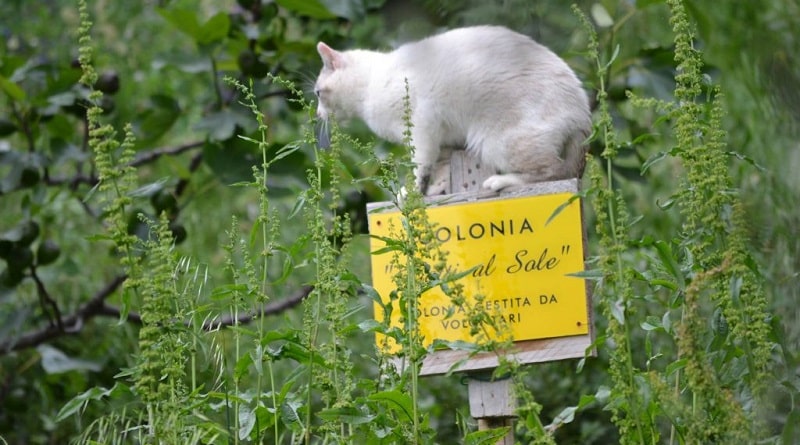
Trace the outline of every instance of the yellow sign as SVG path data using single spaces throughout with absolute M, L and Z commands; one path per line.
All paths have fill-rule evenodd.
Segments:
M 550 216 L 573 197 L 572 192 L 488 201 L 464 203 L 427 208 L 428 217 L 434 227 L 432 232 L 447 255 L 447 268 L 456 271 L 474 270 L 458 282 L 464 284 L 467 305 L 475 305 L 475 296 L 482 296 L 481 305 L 490 315 L 501 318 L 515 341 L 589 334 L 589 324 L 585 280 L 570 275 L 584 270 L 583 237 L 580 200 L 576 199 L 567 205 L 548 223 Z M 420 299 L 418 326 L 426 346 L 434 340 L 477 342 L 469 334 L 468 307 L 456 307 L 439 287 L 426 292 Z M 373 285 L 386 304 L 394 287 L 392 279 L 395 272 L 391 252 L 372 255 Z M 389 238 L 401 225 L 399 211 L 369 214 L 369 234 Z M 385 242 L 373 236 L 371 243 L 372 252 L 385 248 Z M 391 324 L 400 327 L 400 310 L 393 308 Z M 381 304 L 376 304 L 376 319 L 383 317 Z M 383 344 L 383 337 L 378 333 L 378 345 Z M 391 349 L 397 351 L 397 347 L 389 342 Z

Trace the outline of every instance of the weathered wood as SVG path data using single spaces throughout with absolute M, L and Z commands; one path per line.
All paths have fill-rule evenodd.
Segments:
M 511 379 L 493 380 L 484 380 L 482 376 L 475 374 L 473 379 L 468 380 L 470 413 L 476 418 L 493 417 L 505 417 L 513 413 L 516 407 L 516 400 L 512 397 Z M 484 373 L 487 379 L 491 377 L 491 373 Z
M 512 445 L 514 441 L 513 422 L 517 405 L 510 379 L 491 381 L 485 379 L 491 377 L 491 370 L 498 365 L 496 360 L 493 367 L 484 369 L 490 370 L 482 375 L 472 374 L 468 381 L 468 387 L 470 411 L 471 416 L 478 421 L 479 430 L 487 430 L 507 426 L 511 429 L 497 444 Z M 476 192 L 480 191 L 483 181 L 495 173 L 492 169 L 487 168 L 474 158 L 470 157 L 463 151 L 455 151 L 450 154 L 449 175 L 449 186 L 447 190 L 451 200 L 460 199 L 453 194 L 459 194 L 465 199 L 475 199 Z M 456 357 L 439 355 L 438 360 L 444 359 L 448 360 L 457 359 L 450 362 L 450 367 L 460 359 Z M 433 359 L 438 355 L 432 354 L 429 358 Z M 497 354 L 490 354 L 496 359 Z M 471 362 L 468 360 L 463 363 Z
M 424 358 L 420 375 L 439 375 L 454 371 L 467 372 L 489 370 L 499 366 L 499 354 L 504 354 L 507 358 L 523 364 L 538 363 L 567 359 L 584 357 L 587 350 L 591 347 L 593 335 L 592 331 L 593 325 L 590 312 L 588 316 L 590 334 L 584 335 L 521 341 L 516 342 L 512 350 L 482 353 L 470 357 L 470 353 L 465 351 L 447 350 L 436 351 Z M 483 180 L 494 173 L 483 168 L 462 151 L 454 151 L 451 163 L 447 166 L 439 165 L 430 183 L 440 188 L 443 184 L 456 184 L 454 193 L 448 187 L 445 195 L 434 195 L 426 197 L 427 203 L 439 207 L 474 201 L 491 201 L 523 196 L 563 193 L 577 193 L 579 189 L 578 181 L 574 179 L 528 184 L 508 189 L 498 193 L 488 190 L 480 189 Z M 370 212 L 387 207 L 388 203 L 372 203 L 367 206 Z M 587 307 L 591 308 L 590 294 L 587 281 Z M 469 190 L 476 186 L 477 190 Z M 584 248 L 586 243 L 584 234 Z M 402 366 L 398 361 L 397 366 Z
M 512 361 L 523 364 L 540 363 L 567 359 L 584 357 L 587 349 L 591 346 L 592 341 L 589 335 L 574 336 L 522 341 L 516 342 L 512 350 L 480 353 L 470 357 L 470 353 L 466 351 L 450 350 L 435 351 L 424 358 L 420 375 L 439 375 L 451 372 L 470 372 L 494 369 L 499 365 L 499 359 L 501 355 Z
M 433 375 L 454 372 L 467 372 L 471 416 L 478 421 L 479 429 L 484 430 L 508 426 L 512 429 L 498 444 L 514 444 L 513 421 L 515 417 L 516 401 L 510 379 L 490 381 L 491 373 L 500 363 L 501 357 L 523 364 L 546 362 L 565 359 L 584 357 L 592 344 L 593 335 L 591 313 L 589 309 L 589 333 L 585 335 L 518 341 L 508 350 L 486 352 L 472 355 L 468 351 L 448 350 L 435 351 L 424 358 L 420 375 Z M 440 207 L 475 201 L 488 201 L 527 196 L 563 193 L 578 193 L 580 184 L 577 179 L 528 184 L 503 190 L 499 193 L 480 188 L 485 179 L 496 173 L 462 151 L 457 150 L 444 154 L 444 161 L 438 163 L 431 178 L 426 201 L 429 205 Z M 386 210 L 387 203 L 373 203 L 368 205 L 368 212 Z M 399 370 L 406 364 L 398 358 L 393 362 Z M 589 285 L 587 281 L 587 308 L 591 308 Z M 583 245 L 585 251 L 586 240 L 584 231 Z
M 498 444 L 514 444 L 513 424 L 515 412 L 517 405 L 510 379 L 491 381 L 483 380 L 482 376 L 474 375 L 468 382 L 470 413 L 473 418 L 477 419 L 480 430 L 485 430 L 506 427 L 513 428 Z M 485 377 L 490 377 L 491 373 L 486 373 Z

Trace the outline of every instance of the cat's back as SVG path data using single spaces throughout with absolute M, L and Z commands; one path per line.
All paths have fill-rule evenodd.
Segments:
M 398 64 L 420 69 L 430 74 L 437 70 L 448 74 L 471 73 L 474 69 L 487 74 L 495 70 L 520 69 L 535 69 L 536 65 L 553 65 L 566 68 L 562 60 L 548 49 L 526 36 L 504 27 L 484 25 L 454 29 L 422 40 L 404 45 L 395 50 L 393 54 Z
M 457 50 L 462 50 L 466 51 L 501 47 L 526 51 L 535 50 L 543 47 L 528 37 L 503 26 L 482 25 L 458 28 L 428 37 L 415 43 L 421 48 L 428 47 L 450 51 Z

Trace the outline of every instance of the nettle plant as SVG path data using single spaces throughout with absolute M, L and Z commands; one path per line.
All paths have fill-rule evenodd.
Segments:
M 657 153 L 641 166 L 644 176 L 653 165 L 669 159 L 682 163 L 683 175 L 670 199 L 660 210 L 668 212 L 677 207 L 683 225 L 671 239 L 631 238 L 629 232 L 639 219 L 629 213 L 628 207 L 614 181 L 613 164 L 622 150 L 647 138 L 623 143 L 613 125 L 606 81 L 617 52 L 602 56 L 596 34 L 591 33 L 589 57 L 597 62 L 599 111 L 594 137 L 604 146 L 599 163 L 590 163 L 590 191 L 601 252 L 592 260 L 597 266 L 598 287 L 595 296 L 608 327 L 597 339 L 597 346 L 609 353 L 610 392 L 604 394 L 623 443 L 657 443 L 668 439 L 670 443 L 752 443 L 765 434 L 762 422 L 772 349 L 770 318 L 758 268 L 747 249 L 746 217 L 728 172 L 728 162 L 735 154 L 726 149 L 722 124 L 721 92 L 703 72 L 701 53 L 694 47 L 694 32 L 682 1 L 668 0 L 674 34 L 676 71 L 673 103 L 628 94 L 633 105 L 658 117 L 651 125 L 660 129 L 670 124 L 674 133 L 674 146 L 668 151 Z M 581 15 L 588 30 L 592 28 L 587 19 Z
M 102 93 L 94 89 L 88 96 L 88 129 L 99 180 L 97 193 L 105 202 L 105 232 L 96 241 L 111 243 L 125 269 L 124 302 L 140 311 L 139 347 L 134 366 L 119 374 L 114 388 L 94 388 L 74 398 L 60 411 L 59 420 L 75 420 L 85 443 L 432 443 L 437 436 L 428 416 L 421 408 L 418 368 L 426 352 L 414 326 L 420 296 L 432 286 L 446 287 L 456 304 L 466 304 L 434 240 L 421 195 L 412 188 L 403 200 L 397 200 L 402 183 L 408 183 L 408 157 L 378 159 L 367 146 L 332 128 L 329 150 L 319 149 L 314 135 L 312 106 L 292 84 L 275 78 L 309 119 L 301 140 L 273 152 L 268 141 L 268 126 L 250 84 L 228 79 L 257 125 L 256 136 L 240 138 L 258 147 L 261 158 L 250 180 L 237 185 L 257 192 L 259 206 L 254 226 L 246 232 L 233 217 L 225 246 L 227 283 L 209 283 L 203 262 L 178 257 L 174 249 L 175 235 L 167 214 L 144 220 L 148 237 L 133 236 L 127 226 L 134 212 L 130 196 L 137 187 L 130 129 L 119 142 L 112 127 L 102 124 Z M 545 426 L 540 419 L 541 407 L 525 387 L 526 368 L 504 361 L 496 372 L 513 377 L 520 403 L 517 437 L 528 443 L 554 443 L 557 430 L 590 405 L 601 403 L 611 411 L 622 443 L 717 443 L 752 443 L 765 435 L 759 419 L 769 378 L 771 329 L 758 267 L 747 252 L 744 215 L 726 168 L 730 158 L 721 129 L 720 91 L 702 75 L 702 59 L 693 45 L 693 31 L 680 0 L 670 0 L 677 68 L 674 103 L 631 97 L 633 104 L 660 115 L 655 125 L 673 124 L 675 147 L 646 161 L 644 171 L 668 158 L 681 161 L 685 172 L 664 212 L 678 211 L 683 225 L 671 239 L 631 238 L 630 229 L 638 220 L 630 214 L 612 173 L 616 158 L 625 147 L 612 123 L 606 80 L 615 55 L 601 55 L 597 34 L 579 10 L 590 36 L 589 58 L 597 63 L 598 115 L 593 139 L 605 147 L 597 162 L 589 162 L 590 186 L 582 193 L 594 211 L 599 246 L 586 277 L 597 281 L 594 295 L 604 326 L 595 343 L 602 358 L 607 356 L 610 382 L 592 394 L 585 394 Z M 404 222 L 383 254 L 393 255 L 400 266 L 392 299 L 398 300 L 405 329 L 392 328 L 387 321 L 354 319 L 361 301 L 382 301 L 368 284 L 361 282 L 349 267 L 353 250 L 350 215 L 336 205 L 348 178 L 342 167 L 343 150 L 354 150 L 380 173 L 374 180 L 399 202 Z M 270 169 L 301 147 L 311 147 L 315 161 L 306 173 L 308 187 L 299 195 L 289 218 L 302 217 L 307 226 L 303 237 L 288 243 L 280 235 L 285 222 L 270 198 Z M 304 304 L 300 326 L 273 330 L 260 315 L 269 311 L 271 291 L 299 267 L 312 272 L 310 282 L 295 297 Z M 408 365 L 399 373 L 377 347 L 366 353 L 354 347 L 354 337 L 379 332 L 402 344 Z M 91 89 L 96 83 L 85 1 L 81 1 L 81 81 Z M 493 443 L 507 431 L 472 432 L 465 426 L 464 443 Z M 84 426 L 80 415 L 90 403 L 106 403 L 106 413 Z M 486 313 L 469 313 L 471 327 L 501 330 Z M 354 361 L 370 361 L 373 375 L 358 375 Z M 507 349 L 508 343 L 487 341 L 474 351 Z
M 137 307 L 142 324 L 135 366 L 121 373 L 114 388 L 93 388 L 70 401 L 59 414 L 60 421 L 74 417 L 82 431 L 79 442 L 150 443 L 259 443 L 263 442 L 428 443 L 436 436 L 420 406 L 418 370 L 425 352 L 417 335 L 415 309 L 424 290 L 455 281 L 444 272 L 445 261 L 432 242 L 422 244 L 419 239 L 434 239 L 419 192 L 412 188 L 402 201 L 405 230 L 394 243 L 405 266 L 396 279 L 406 329 L 391 329 L 388 322 L 352 320 L 354 300 L 363 295 L 379 300 L 377 294 L 348 270 L 349 245 L 352 238 L 350 216 L 337 207 L 342 187 L 341 155 L 345 144 L 378 165 L 379 181 L 398 203 L 402 179 L 410 184 L 414 183 L 397 171 L 410 171 L 408 157 L 377 160 L 366 146 L 342 134 L 334 126 L 328 150 L 318 150 L 312 124 L 306 127 L 303 139 L 268 155 L 268 128 L 251 85 L 227 78 L 257 122 L 257 137 L 240 137 L 259 147 L 261 164 L 253 168 L 253 181 L 236 184 L 258 191 L 259 209 L 253 228 L 243 238 L 237 219 L 233 217 L 225 251 L 229 283 L 213 286 L 201 264 L 177 256 L 173 248 L 175 239 L 165 212 L 156 220 L 139 217 L 150 229 L 144 239 L 129 233 L 127 225 L 133 211 L 131 193 L 138 187 L 134 168 L 130 164 L 134 141 L 129 128 L 120 143 L 112 126 L 101 124 L 101 91 L 93 90 L 89 95 L 88 127 L 99 176 L 98 194 L 104 201 L 107 233 L 95 239 L 112 243 L 126 272 L 123 297 L 127 307 Z M 289 218 L 302 215 L 307 223 L 307 234 L 290 245 L 280 244 L 281 219 L 270 201 L 269 168 L 305 145 L 313 148 L 316 161 L 307 172 L 308 187 L 298 198 Z M 247 323 L 270 304 L 269 294 L 276 282 L 270 273 L 276 263 L 291 272 L 297 253 L 307 251 L 306 265 L 313 270 L 313 285 L 306 286 L 297 298 L 304 300 L 302 328 L 270 329 L 263 318 Z M 403 344 L 408 365 L 399 373 L 380 352 L 368 358 L 373 361 L 377 376 L 358 376 L 353 367 L 356 352 L 349 344 L 355 334 L 370 335 L 377 330 Z M 80 58 L 84 84 L 91 88 L 94 82 L 89 20 L 85 2 L 81 2 Z M 81 414 L 91 401 L 106 401 L 112 409 L 87 425 L 80 425 Z M 291 99 L 312 118 L 312 106 L 290 82 L 272 78 L 293 93 Z M 505 432 L 464 433 L 468 443 L 482 443 Z M 228 306 L 226 321 L 205 300 Z

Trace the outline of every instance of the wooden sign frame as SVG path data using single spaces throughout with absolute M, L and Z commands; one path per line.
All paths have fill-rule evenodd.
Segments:
M 588 334 L 519 341 L 515 342 L 511 350 L 486 352 L 475 354 L 468 351 L 454 350 L 437 350 L 424 357 L 420 375 L 437 375 L 452 372 L 477 372 L 490 370 L 499 366 L 501 354 L 507 358 L 521 364 L 539 363 L 581 357 L 595 354 L 591 349 L 594 338 L 594 332 L 592 316 L 591 291 L 589 282 L 585 281 Z M 461 151 L 453 151 L 449 166 L 439 167 L 432 183 L 444 183 L 449 186 L 444 190 L 457 193 L 426 197 L 426 201 L 430 207 L 468 202 L 502 200 L 514 198 L 565 193 L 577 194 L 579 190 L 578 180 L 574 179 L 530 184 L 514 188 L 497 193 L 485 190 L 477 191 L 484 178 L 493 173 L 482 170 L 480 165 Z M 367 209 L 369 213 L 392 211 L 391 202 L 369 203 Z M 582 252 L 586 252 L 586 234 L 584 224 L 581 222 L 582 242 Z M 397 357 L 394 364 L 399 368 L 404 367 L 403 359 Z M 581 207 L 581 221 L 583 220 L 583 212 Z

